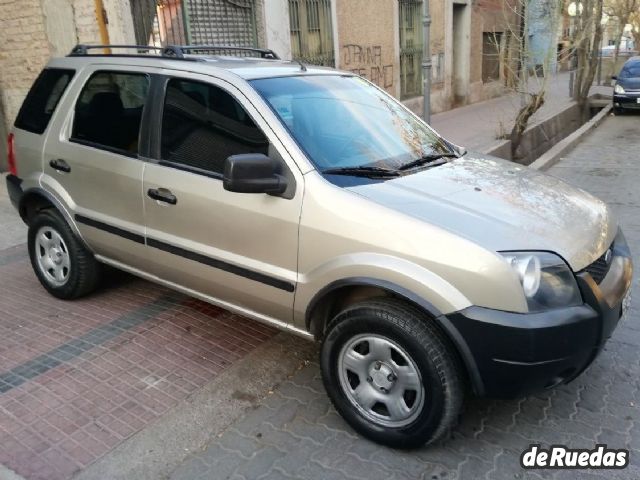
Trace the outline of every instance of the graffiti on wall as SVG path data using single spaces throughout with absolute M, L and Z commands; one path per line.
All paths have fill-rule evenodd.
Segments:
M 375 46 L 351 44 L 347 44 L 342 47 L 342 64 L 343 68 L 363 77 L 369 80 L 379 86 L 386 89 L 392 87 L 394 82 L 394 71 L 393 64 L 383 64 L 382 55 L 382 47 L 377 45 Z

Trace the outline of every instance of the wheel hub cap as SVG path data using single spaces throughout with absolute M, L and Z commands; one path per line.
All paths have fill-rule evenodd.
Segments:
M 385 363 L 379 362 L 375 362 L 370 368 L 369 377 L 373 386 L 377 389 L 386 393 L 391 390 L 397 379 L 397 374 L 391 366 Z
M 423 408 L 425 399 L 425 391 L 420 373 L 414 361 L 400 345 L 386 337 L 373 334 L 362 334 L 354 337 L 345 343 L 338 356 L 338 371 L 341 386 L 346 397 L 362 416 L 373 423 L 387 427 L 397 428 L 412 423 L 420 414 Z
M 39 229 L 35 236 L 34 247 L 34 252 L 37 266 L 49 285 L 56 287 L 63 286 L 68 281 L 70 272 L 71 261 L 68 248 L 61 235 L 52 227 L 46 226 Z
M 62 263 L 62 258 L 63 254 L 61 250 L 57 247 L 52 247 L 49 256 L 51 260 L 54 264 L 59 265 Z

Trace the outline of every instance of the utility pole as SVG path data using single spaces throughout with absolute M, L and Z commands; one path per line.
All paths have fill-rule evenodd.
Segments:
M 425 122 L 430 123 L 431 110 L 430 105 L 431 73 L 432 65 L 430 47 L 430 28 L 431 20 L 429 8 L 429 0 L 423 0 L 423 59 L 422 63 L 423 79 L 423 89 L 424 102 L 423 109 L 423 117 Z
M 102 0 L 94 0 L 95 5 L 96 19 L 98 24 L 100 36 L 101 41 L 103 45 L 107 45 L 110 43 L 108 30 L 107 27 L 108 22 L 105 8 Z M 111 50 L 105 47 L 105 53 L 110 55 Z

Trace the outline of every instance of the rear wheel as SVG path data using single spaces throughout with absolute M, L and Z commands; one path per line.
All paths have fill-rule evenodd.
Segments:
M 30 222 L 28 234 L 28 246 L 32 267 L 43 287 L 52 295 L 62 299 L 72 299 L 85 295 L 95 289 L 99 281 L 101 268 L 91 252 L 86 249 L 57 210 L 53 209 L 41 210 Z
M 321 368 L 325 387 L 337 410 L 353 428 L 365 436 L 379 443 L 398 448 L 411 448 L 438 441 L 447 435 L 457 419 L 463 402 L 463 374 L 456 354 L 448 340 L 431 319 L 415 307 L 394 299 L 380 298 L 352 305 L 337 315 L 330 325 L 321 349 Z

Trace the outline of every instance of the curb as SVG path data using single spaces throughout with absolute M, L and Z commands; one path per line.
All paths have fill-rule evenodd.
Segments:
M 0 465 L 0 480 L 25 480 L 24 478 L 8 468 L 1 464 Z
M 600 112 L 574 132 L 558 143 L 529 165 L 529 167 L 540 170 L 545 170 L 556 164 L 560 160 L 562 156 L 570 150 L 588 133 L 602 123 L 612 109 L 612 104 L 608 103 Z

